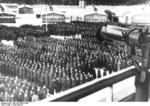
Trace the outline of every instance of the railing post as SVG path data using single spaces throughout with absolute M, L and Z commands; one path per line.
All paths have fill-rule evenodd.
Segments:
M 113 85 L 111 86 L 109 86 L 108 89 L 107 102 L 113 102 Z
M 148 82 L 149 80 L 148 87 L 148 102 L 150 102 L 150 68 L 148 71 Z

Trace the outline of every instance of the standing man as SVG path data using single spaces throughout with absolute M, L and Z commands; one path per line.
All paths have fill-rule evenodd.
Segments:
M 54 94 L 54 90 L 53 77 L 53 72 L 51 70 L 49 73 L 49 78 L 48 83 L 49 81 L 49 88 L 48 86 L 50 94 L 54 95 L 52 94 Z

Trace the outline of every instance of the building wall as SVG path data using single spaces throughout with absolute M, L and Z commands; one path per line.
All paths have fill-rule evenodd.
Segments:
M 85 15 L 84 20 L 84 21 L 89 22 L 106 22 L 108 20 L 106 15 L 98 14 L 89 14 L 91 15 Z
M 63 15 L 52 13 L 51 14 L 43 15 L 42 18 L 42 23 L 50 23 L 51 25 L 51 23 L 64 22 L 65 20 L 65 16 Z M 47 19 L 47 20 L 46 21 L 46 19 Z
M 0 16 L 0 23 L 16 23 L 16 20 L 15 15 L 8 14 L 4 13 L 1 13 Z
M 19 14 L 33 14 L 33 8 L 25 7 L 21 7 L 23 8 L 19 8 Z

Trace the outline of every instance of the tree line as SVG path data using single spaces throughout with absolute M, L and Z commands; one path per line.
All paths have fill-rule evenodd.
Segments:
M 63 5 L 77 5 L 79 4 L 79 0 L 0 0 L 0 2 L 7 3 L 13 3 L 24 4 L 22 3 L 29 4 L 48 4 Z M 91 4 L 98 5 L 126 5 L 141 4 L 146 3 L 150 0 L 85 0 L 87 5 L 93 5 Z

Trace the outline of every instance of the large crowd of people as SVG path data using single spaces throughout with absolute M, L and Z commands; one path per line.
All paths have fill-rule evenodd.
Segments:
M 0 72 L 2 75 L 0 76 L 3 80 L 4 76 L 11 76 L 13 82 L 9 81 L 9 77 L 1 83 L 5 88 L 9 88 L 10 90 L 5 89 L 0 92 L 5 91 L 1 95 L 5 94 L 7 98 L 9 93 L 15 96 L 15 90 L 20 89 L 19 91 L 22 95 L 22 99 L 19 97 L 14 100 L 21 101 L 25 100 L 25 94 L 28 93 L 28 101 L 32 101 L 32 93 L 39 97 L 40 96 L 37 91 L 37 86 L 41 87 L 41 88 L 45 87 L 45 92 L 43 95 L 58 93 L 87 82 L 97 78 L 94 68 L 104 68 L 103 75 L 99 74 L 98 78 L 99 77 L 107 75 L 117 71 L 131 65 L 131 60 L 127 58 L 126 51 L 126 45 L 122 43 L 118 42 L 113 42 L 105 41 L 100 43 L 95 38 L 91 39 L 87 38 L 79 40 L 80 39 L 66 39 L 65 41 L 51 38 L 49 37 L 36 38 L 32 37 L 28 37 L 21 41 L 16 41 L 14 48 L 3 45 L 0 46 L 0 65 L 1 69 Z M 7 87 L 12 85 L 16 85 L 16 81 L 15 76 L 20 80 L 18 82 L 19 86 L 11 87 Z M 28 83 L 23 84 L 21 83 L 25 80 Z M 29 83 L 29 85 L 24 88 L 24 84 L 25 85 Z M 6 99 L 0 96 L 2 101 Z M 28 90 L 29 88 L 33 88 L 33 91 Z M 44 96 L 38 100 L 45 98 L 47 96 Z M 42 88 L 41 92 L 44 91 Z M 12 99 L 7 99 L 10 100 Z
M 77 34 L 81 34 L 82 36 L 82 38 L 93 37 L 95 37 L 97 32 L 99 28 L 107 23 L 108 24 L 108 22 L 101 22 L 97 23 L 85 22 L 77 21 L 73 21 L 69 23 L 62 22 L 55 24 L 51 24 L 47 25 L 47 27 L 48 31 L 46 33 L 46 25 L 40 26 L 24 25 L 21 26 L 17 28 L 18 27 L 14 27 L 0 26 L 0 30 L 1 36 L 0 34 L 0 39 L 14 40 L 15 40 L 19 37 L 32 36 L 36 37 L 40 37 L 52 35 L 70 36 L 73 36 Z M 126 27 L 129 25 L 118 23 L 112 23 L 110 22 L 109 24 L 114 24 L 122 27 Z
M 48 25 L 48 27 L 50 34 L 55 35 L 61 35 L 68 36 L 77 34 L 81 34 L 83 38 L 84 37 L 91 37 L 95 36 L 97 31 L 99 27 L 105 24 L 106 23 L 100 22 L 102 23 L 95 23 L 85 22 L 73 21 L 75 22 L 67 23 L 60 23 L 56 24 Z
M 61 23 L 57 24 L 53 27 L 49 25 L 49 33 L 54 34 L 60 33 L 60 35 L 71 35 L 76 34 L 89 35 L 93 36 L 91 37 L 86 36 L 81 39 L 66 39 L 62 40 L 53 38 L 49 36 L 44 36 L 44 34 L 41 27 L 34 28 L 33 26 L 23 26 L 19 28 L 12 28 L 17 30 L 13 33 L 22 38 L 14 41 L 14 46 L 12 47 L 0 44 L 0 100 L 9 102 L 12 101 L 17 101 L 28 102 L 41 100 L 49 96 L 62 92 L 66 90 L 77 86 L 98 78 L 105 76 L 120 70 L 132 65 L 131 59 L 127 55 L 127 46 L 125 43 L 116 41 L 108 41 L 106 40 L 102 41 L 98 41 L 94 35 L 100 24 L 89 24 L 85 25 L 85 23 L 75 23 L 66 24 L 68 23 Z M 39 32 L 43 36 L 34 36 L 30 32 L 36 32 L 35 35 Z M 53 32 L 55 28 L 57 31 Z M 28 33 L 24 33 L 24 29 L 26 32 Z M 98 69 L 98 71 L 94 69 Z M 19 33 L 16 32 L 19 31 Z

